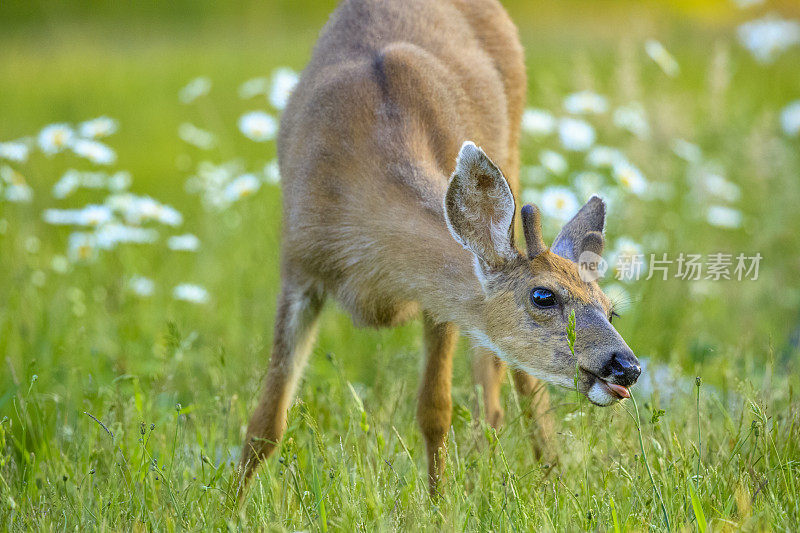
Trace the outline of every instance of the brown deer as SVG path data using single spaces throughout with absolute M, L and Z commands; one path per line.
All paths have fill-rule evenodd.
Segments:
M 443 467 L 442 451 L 451 420 L 451 365 L 459 329 L 474 341 L 476 381 L 482 386 L 488 421 L 497 427 L 504 416 L 497 397 L 507 363 L 512 367 L 517 389 L 528 398 L 537 452 L 554 455 L 547 442 L 550 429 L 547 392 L 538 380 L 569 387 L 576 387 L 597 405 L 608 405 L 625 396 L 641 371 L 637 359 L 611 324 L 611 304 L 596 283 L 582 280 L 576 261 L 583 251 L 602 253 L 605 205 L 598 197 L 591 198 L 563 228 L 550 249 L 543 243 L 538 208 L 528 204 L 520 210 L 527 254 L 520 254 L 514 240 L 515 191 L 518 187 L 520 123 L 527 91 L 523 52 L 515 26 L 497 0 L 344 0 L 331 16 L 281 119 L 278 154 L 283 185 L 282 291 L 277 304 L 272 355 L 261 399 L 249 423 L 241 461 L 245 484 L 261 460 L 273 452 L 284 431 L 288 409 L 314 339 L 318 315 L 325 299 L 331 297 L 350 313 L 356 326 L 392 327 L 422 313 L 426 358 L 416 411 L 426 444 L 432 494 Z M 578 333 L 574 357 L 569 349 L 565 332 L 570 312 L 575 311 Z

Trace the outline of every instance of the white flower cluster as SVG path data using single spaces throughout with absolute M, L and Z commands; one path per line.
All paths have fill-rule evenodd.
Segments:
M 760 63 L 771 63 L 776 60 L 779 55 L 794 46 L 800 44 L 800 22 L 793 20 L 787 20 L 773 14 L 769 14 L 762 18 L 747 22 L 739 26 L 737 33 L 740 42 L 753 56 Z
M 274 184 L 279 183 L 279 178 L 276 161 L 269 162 L 261 172 L 243 172 L 240 164 L 234 161 L 220 164 L 215 164 L 208 161 L 202 161 L 198 165 L 195 173 L 187 179 L 185 187 L 190 194 L 200 194 L 204 204 L 210 210 L 221 210 L 240 200 L 253 195 L 259 190 L 263 183 Z

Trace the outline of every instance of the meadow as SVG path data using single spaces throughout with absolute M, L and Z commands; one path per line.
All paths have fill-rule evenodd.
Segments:
M 246 499 L 238 505 L 236 467 L 246 425 L 268 363 L 279 275 L 281 191 L 275 164 L 274 126 L 334 1 L 241 4 L 179 2 L 136 9 L 123 5 L 1 3 L 0 8 L 0 404 L 0 528 L 7 530 L 494 530 L 498 531 L 795 530 L 800 519 L 800 403 L 794 395 L 800 384 L 800 103 L 800 26 L 772 26 L 773 33 L 741 30 L 748 21 L 800 20 L 800 10 L 793 2 L 632 2 L 507 2 L 526 49 L 529 85 L 522 150 L 522 198 L 542 206 L 548 240 L 588 195 L 599 192 L 609 203 L 606 288 L 621 316 L 613 322 L 646 366 L 632 398 L 610 408 L 596 408 L 570 390 L 552 388 L 559 462 L 548 466 L 534 460 L 521 400 L 507 383 L 502 392 L 507 424 L 497 432 L 486 423 L 470 371 L 469 343 L 462 338 L 455 363 L 449 453 L 439 499 L 428 496 L 424 445 L 414 417 L 422 347 L 418 320 L 395 330 L 360 330 L 330 302 L 279 452 L 264 464 Z M 704 268 L 696 280 L 679 269 L 695 254 Z M 760 258 L 758 273 L 736 270 L 738 256 Z M 628 280 L 636 263 L 645 274 Z

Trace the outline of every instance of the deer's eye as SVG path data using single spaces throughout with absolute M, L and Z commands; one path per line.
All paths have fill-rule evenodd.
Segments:
M 556 298 L 552 291 L 548 289 L 540 287 L 536 287 L 531 292 L 531 302 L 538 307 L 543 308 L 551 307 L 556 305 Z

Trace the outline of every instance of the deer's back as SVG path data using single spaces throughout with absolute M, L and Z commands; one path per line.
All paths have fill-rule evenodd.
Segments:
M 516 143 L 525 90 L 524 65 L 515 27 L 496 0 L 449 1 L 445 0 L 345 0 L 331 16 L 282 118 L 278 146 L 284 193 L 284 276 L 295 277 L 298 283 L 313 279 L 346 306 L 358 321 L 375 325 L 395 323 L 414 311 L 423 289 L 408 279 L 414 268 L 430 268 L 464 253 L 447 232 L 441 202 L 461 143 L 468 139 L 483 147 L 514 182 L 517 171 Z

